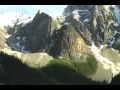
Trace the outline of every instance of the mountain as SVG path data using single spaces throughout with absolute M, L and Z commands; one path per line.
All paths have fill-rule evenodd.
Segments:
M 10 63 L 6 63 L 7 61 L 6 57 L 11 59 L 15 57 L 21 64 L 19 65 L 25 64 L 28 69 L 23 68 L 29 75 L 29 68 L 31 72 L 35 71 L 36 75 L 43 77 L 43 80 L 39 77 L 37 78 L 46 83 L 42 83 L 43 84 L 47 83 L 46 79 L 50 82 L 56 84 L 101 84 L 110 84 L 113 78 L 120 74 L 120 52 L 119 54 L 120 48 L 120 30 L 119 32 L 120 24 L 120 10 L 119 5 L 114 5 L 116 6 L 110 5 L 68 5 L 64 10 L 63 15 L 54 19 L 47 14 L 43 12 L 38 11 L 34 18 L 28 23 L 23 25 L 19 24 L 20 25 L 15 25 L 12 29 L 13 32 L 10 35 L 6 32 L 3 33 L 7 34 L 2 36 L 3 40 L 3 44 L 0 43 L 2 47 L 0 51 L 1 52 L 0 56 L 2 57 L 1 61 L 3 66 L 2 67 L 7 71 L 9 71 L 6 66 L 13 65 Z M 15 76 L 12 80 L 9 76 L 10 81 L 9 84 L 13 82 L 16 78 Z M 40 84 L 42 82 L 37 82 L 35 78 L 35 83 Z M 16 73 L 8 72 L 11 75 Z M 18 65 L 18 74 L 20 70 Z M 13 66 L 10 70 L 12 71 Z M 33 77 L 35 75 L 32 73 Z M 6 44 L 6 47 L 3 45 Z M 6 60 L 6 62 L 3 61 Z M 114 83 L 114 78 L 113 81 Z
M 44 13 L 40 13 L 38 10 L 38 12 L 31 22 L 30 22 L 23 27 L 20 27 L 15 34 L 11 36 L 8 41 L 8 45 L 9 43 L 11 47 L 12 45 L 12 48 L 18 51 L 24 52 L 25 51 L 33 52 L 44 51 L 48 51 L 48 48 L 46 47 L 50 47 L 50 42 L 51 42 L 50 38 L 54 30 L 56 30 L 60 27 L 58 27 L 59 23 L 55 20 L 54 20 L 48 15 Z
M 87 32 L 91 34 L 86 36 L 90 36 L 85 38 L 88 38 L 86 39 L 91 38 L 96 44 L 96 45 L 107 44 L 109 39 L 110 39 L 113 31 L 112 28 L 116 26 L 114 26 L 115 19 L 116 17 L 114 15 L 112 9 L 111 11 L 112 6 L 108 5 L 71 5 L 69 6 L 65 9 L 63 14 L 68 16 L 70 13 L 70 16 L 72 12 L 75 17 L 75 15 L 77 16 L 78 14 L 79 18 L 78 17 L 78 22 L 79 24 L 81 20 L 82 21 L 80 25 L 83 27 L 86 27 L 84 28 L 88 30 L 85 30 L 81 29 L 80 27 L 80 33 L 84 33 Z M 85 36 L 87 35 L 82 35 Z
M 88 53 L 89 49 L 83 39 L 79 34 L 74 27 L 75 26 L 70 25 L 66 25 L 62 27 L 57 33 L 58 36 L 56 38 L 55 35 L 53 37 L 57 39 L 55 43 L 51 49 L 51 54 L 54 56 L 61 56 L 67 59 L 74 59 L 78 60 L 81 58 L 78 56 L 84 53 Z
M 91 47 L 92 54 L 95 56 L 96 60 L 102 64 L 107 68 L 106 66 L 109 66 L 109 69 L 112 69 L 113 77 L 120 72 L 119 71 L 119 70 L 112 68 L 119 68 L 119 55 L 120 54 L 116 53 L 117 51 L 110 50 L 108 49 L 113 48 L 119 51 L 119 15 L 119 9 L 117 5 L 116 6 L 108 5 L 68 5 L 70 6 L 66 7 L 63 13 L 63 14 L 65 17 L 65 22 L 62 24 L 69 25 L 73 25 L 73 26 L 78 33 L 83 39 L 86 44 Z M 118 57 L 114 57 L 114 55 L 117 55 Z M 83 48 L 86 47 L 85 44 Z M 111 64 L 110 66 L 106 64 Z M 112 75 L 112 74 L 109 73 L 109 75 Z M 103 59 L 104 61 L 104 62 L 102 61 Z M 103 78 L 99 79 L 102 80 L 102 79 Z M 81 46 L 80 43 L 79 45 Z M 96 77 L 95 74 L 94 76 Z M 109 61 L 110 59 L 110 63 Z M 104 71 L 103 69 L 102 71 Z M 102 75 L 101 77 L 103 77 Z M 104 63 L 105 62 L 107 63 Z M 99 68 L 99 65 L 98 66 Z M 102 67 L 101 68 L 102 70 Z M 105 70 L 106 72 L 106 69 Z

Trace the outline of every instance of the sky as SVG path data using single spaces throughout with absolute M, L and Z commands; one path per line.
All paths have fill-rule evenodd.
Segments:
M 35 15 L 37 12 L 39 10 L 43 12 L 47 13 L 52 16 L 56 16 L 60 14 L 62 14 L 62 13 L 64 9 L 67 5 L 0 5 L 0 14 L 2 14 L 8 12 L 23 12 L 24 14 L 28 14 L 34 16 L 35 16 Z
M 48 14 L 54 18 L 57 16 L 61 15 L 62 14 L 64 9 L 67 5 L 0 5 L 0 26 L 5 26 L 11 24 L 13 21 L 14 20 L 21 15 L 19 14 L 22 13 L 23 13 L 24 17 L 23 15 L 23 19 L 25 17 L 31 16 L 33 18 L 36 14 L 38 11 L 39 10 L 42 12 L 44 12 Z

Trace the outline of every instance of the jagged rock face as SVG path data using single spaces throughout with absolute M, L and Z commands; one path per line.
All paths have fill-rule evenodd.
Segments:
M 50 29 L 51 30 L 50 26 L 51 22 L 51 18 L 47 15 L 43 14 L 45 15 L 39 14 L 38 15 L 37 14 L 33 20 L 32 25 L 33 30 L 32 28 L 32 32 L 29 32 L 32 34 L 30 38 L 29 43 L 27 43 L 26 47 L 29 47 L 26 49 L 33 51 L 34 52 L 38 50 L 40 50 L 44 48 L 45 48 L 46 44 L 47 38 L 49 38 L 51 34 L 51 33 Z
M 112 23 L 113 21 L 114 23 L 115 18 L 113 14 L 109 8 L 109 6 L 105 5 L 107 6 L 102 5 L 100 6 L 95 6 L 95 8 L 93 16 L 92 15 L 93 18 L 91 22 L 91 26 L 90 24 L 91 28 L 90 29 L 93 34 L 93 39 L 95 39 L 95 41 L 101 44 L 107 43 L 111 36 L 112 32 L 112 26 L 113 28 Z
M 54 20 L 48 15 L 44 13 L 40 13 L 38 12 L 34 18 L 32 22 L 30 22 L 23 27 L 22 27 L 19 29 L 17 31 L 13 36 L 12 34 L 12 38 L 11 36 L 8 41 L 11 47 L 12 46 L 14 50 L 15 48 L 15 50 L 24 52 L 25 51 L 34 52 L 43 51 L 47 51 L 47 50 L 49 46 L 48 44 L 50 43 L 50 38 L 52 34 L 55 29 L 58 29 L 58 22 Z
M 120 5 L 116 5 L 113 9 L 114 12 L 116 17 L 116 22 L 118 23 L 115 23 L 114 31 L 115 30 L 118 32 L 118 33 L 114 35 L 113 40 L 114 38 L 112 48 L 113 48 L 120 51 Z M 114 33 L 115 33 L 116 32 L 114 32 Z
M 89 9 L 93 7 L 95 5 L 69 5 L 65 8 L 64 13 L 74 12 L 73 11 L 77 9 L 83 10 L 86 10 L 86 8 Z
M 75 40 L 77 40 L 85 43 L 84 44 L 82 47 L 82 48 L 86 48 L 86 44 L 90 46 L 93 40 L 96 44 L 96 45 L 107 44 L 113 33 L 113 27 L 115 27 L 114 22 L 116 22 L 116 19 L 112 9 L 110 5 L 70 5 L 64 10 L 63 17 L 65 17 L 65 18 L 63 23 L 60 22 L 60 20 L 54 20 L 48 15 L 44 13 L 40 13 L 38 12 L 33 20 L 24 26 L 19 28 L 16 33 L 15 33 L 9 38 L 8 43 L 11 47 L 12 46 L 15 50 L 23 52 L 25 51 L 34 52 L 44 51 L 50 53 L 54 55 L 59 55 L 70 58 L 72 54 L 70 52 L 68 48 L 71 50 L 72 46 L 68 47 L 70 45 L 67 45 L 72 42 L 76 43 Z M 67 31 L 69 28 L 70 30 L 72 25 L 72 31 L 75 33 L 72 35 L 67 35 L 69 34 Z M 67 43 L 62 39 L 63 37 L 68 41 Z M 75 53 L 77 52 L 77 49 L 76 49 L 72 51 Z M 61 26 L 59 23 L 60 23 L 62 24 L 62 29 Z M 76 39 L 78 37 L 81 39 Z M 69 41 L 68 38 L 70 38 L 70 42 Z M 78 45 L 76 44 L 78 47 L 79 45 L 78 43 Z M 61 45 L 60 48 L 59 47 L 60 44 Z M 82 53 L 81 49 L 80 52 Z M 68 52 L 67 54 L 64 53 Z M 81 42 L 80 45 L 82 45 Z
M 82 25 L 80 26 L 85 28 L 79 28 L 81 32 L 82 31 L 84 32 L 82 33 L 87 33 L 88 31 L 89 35 L 83 35 L 87 37 L 84 38 L 88 38 L 86 39 L 90 38 L 98 44 L 98 45 L 101 44 L 107 43 L 110 38 L 110 37 L 112 33 L 112 27 L 114 26 L 113 23 L 115 21 L 115 17 L 112 10 L 110 5 L 69 5 L 64 11 L 64 13 L 63 13 L 66 17 L 66 18 L 70 17 L 71 14 L 75 15 L 73 14 L 76 12 L 77 12 L 79 16 L 79 21 L 77 22 L 81 21 L 82 22 L 78 24 Z M 88 40 L 89 42 L 91 41 L 89 40 Z
M 68 16 L 67 16 L 65 20 L 64 24 L 68 23 L 72 25 L 73 25 L 73 26 L 78 33 L 83 39 L 87 45 L 91 45 L 92 40 L 90 30 L 89 32 L 88 28 L 86 28 L 85 24 L 81 21 L 76 19 L 79 18 L 79 14 L 78 16 L 73 14 Z
M 80 57 L 82 54 L 87 52 L 88 54 L 88 50 L 87 46 L 82 38 L 79 34 L 75 29 L 73 25 L 66 25 L 64 26 L 57 32 L 57 36 L 56 37 L 57 41 L 56 42 L 52 48 L 50 53 L 54 56 L 61 56 L 67 59 L 75 60 L 80 59 Z M 54 35 L 53 37 L 55 37 Z

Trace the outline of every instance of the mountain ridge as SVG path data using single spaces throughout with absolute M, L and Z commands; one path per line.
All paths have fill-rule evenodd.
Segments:
M 120 54 L 119 53 L 119 25 L 119 20 L 117 16 L 116 11 L 119 12 L 119 8 L 115 9 L 119 6 L 103 5 L 69 5 L 64 9 L 63 16 L 59 17 L 56 19 L 54 19 L 47 14 L 39 11 L 37 13 L 31 22 L 28 23 L 23 26 L 17 27 L 16 32 L 13 33 L 10 37 L 6 38 L 8 46 L 12 48 L 8 51 L 8 55 L 10 54 L 11 50 L 17 51 L 15 53 L 19 52 L 24 55 L 25 54 L 32 54 L 30 58 L 34 58 L 35 53 L 46 53 L 52 57 L 54 57 L 51 59 L 56 59 L 60 60 L 67 61 L 74 66 L 75 70 L 90 79 L 94 81 L 111 83 L 112 79 L 113 78 L 120 73 L 120 62 L 118 59 Z M 32 63 L 35 64 L 35 62 L 31 60 Z M 114 49 L 118 50 L 117 53 Z M 115 54 L 118 57 L 114 57 Z M 103 77 L 101 73 L 105 75 Z M 111 51 L 109 52 L 107 54 L 107 51 Z M 38 64 L 40 63 L 38 59 Z M 89 69 L 91 69 L 92 68 L 91 72 Z M 4 48 L 1 50 L 5 50 Z M 113 59 L 116 58 L 116 60 Z M 111 57 L 113 56 L 114 58 Z

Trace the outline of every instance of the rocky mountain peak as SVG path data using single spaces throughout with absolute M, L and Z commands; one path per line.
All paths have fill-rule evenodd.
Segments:
M 12 45 L 12 48 L 18 51 L 24 52 L 27 51 L 31 52 L 46 51 L 46 47 L 48 47 L 48 43 L 51 36 L 53 32 L 53 31 L 58 29 L 58 25 L 59 25 L 58 21 L 53 20 L 50 16 L 43 12 L 39 13 L 41 12 L 39 10 L 37 13 L 31 22 L 30 22 L 23 27 L 19 28 L 16 33 L 9 38 L 8 42 L 11 47 Z
M 51 47 L 55 44 L 52 43 L 56 43 L 57 40 L 54 40 L 53 37 L 56 32 L 56 35 L 54 36 L 57 36 L 57 34 L 61 29 L 64 25 L 71 25 L 75 28 L 76 32 L 80 35 L 85 43 L 90 46 L 92 44 L 92 40 L 98 46 L 106 44 L 112 46 L 113 41 L 112 37 L 111 37 L 114 33 L 115 29 L 118 29 L 119 24 L 119 20 L 116 18 L 118 18 L 116 14 L 119 14 L 115 12 L 116 8 L 115 8 L 110 5 L 69 5 L 64 9 L 63 16 L 56 18 L 58 19 L 53 19 L 47 14 L 39 10 L 36 14 L 32 21 L 27 24 L 23 27 L 19 28 L 15 34 L 9 38 L 11 43 L 12 42 L 15 44 L 13 45 L 9 45 L 11 46 L 15 49 L 19 47 L 20 51 L 24 51 L 26 50 L 32 52 L 44 51 L 48 51 L 49 53 L 50 47 Z M 21 44 L 19 43 L 16 42 L 21 42 Z M 115 33 L 114 37 L 116 35 Z M 117 24 L 118 21 L 118 26 Z M 110 41 L 111 39 L 112 41 Z
M 69 5 L 69 6 L 65 8 L 63 15 L 65 15 L 66 16 L 65 25 L 67 21 L 67 25 L 69 23 L 73 23 L 73 21 L 70 21 L 71 15 L 75 16 L 71 18 L 77 19 L 76 20 L 76 23 L 73 25 L 78 27 L 77 23 L 79 23 L 79 25 L 80 27 L 80 25 L 85 28 L 81 28 L 79 27 L 80 30 L 80 34 L 81 32 L 84 33 L 89 32 L 89 37 L 85 37 L 86 39 L 90 38 L 97 44 L 95 45 L 107 44 L 110 38 L 111 38 L 110 36 L 112 35 L 113 29 L 113 27 L 116 25 L 112 22 L 115 22 L 116 18 L 116 16 L 115 16 L 113 11 L 111 10 L 112 6 L 110 5 Z
M 65 9 L 62 16 L 55 19 L 54 17 L 54 19 L 47 14 L 39 10 L 36 14 L 32 21 L 24 25 L 17 28 L 15 26 L 16 30 L 11 36 L 10 36 L 0 28 L 0 50 L 5 53 L 7 54 L 1 54 L 2 57 L 1 60 L 4 61 L 4 57 L 2 56 L 15 56 L 23 61 L 21 62 L 29 65 L 30 67 L 39 69 L 41 65 L 42 67 L 49 65 L 49 67 L 48 71 L 50 69 L 50 65 L 55 65 L 55 68 L 52 68 L 51 68 L 53 75 L 57 76 L 56 75 L 56 71 L 60 72 L 56 68 L 57 67 L 65 65 L 66 67 L 69 65 L 73 65 L 68 67 L 73 71 L 74 69 L 78 74 L 79 75 L 80 73 L 88 77 L 92 80 L 97 81 L 101 81 L 101 82 L 105 81 L 109 83 L 111 82 L 112 78 L 119 74 L 120 72 L 120 59 L 119 61 L 120 56 L 119 52 L 116 50 L 120 50 L 120 10 L 119 6 L 105 5 L 68 5 Z M 65 69 L 66 68 L 60 68 L 63 73 Z M 70 73 L 72 78 L 75 75 Z M 7 43 L 8 45 L 10 47 L 7 47 Z M 55 74 L 53 73 L 55 69 Z M 62 79 L 65 76 L 63 75 Z M 67 73 L 68 75 L 68 71 L 66 71 Z M 68 81 L 70 80 L 68 77 Z M 8 65 L 5 66 L 9 66 L 9 63 Z

